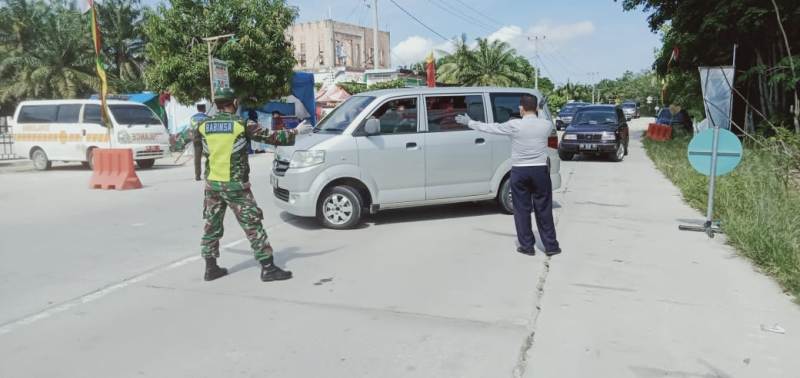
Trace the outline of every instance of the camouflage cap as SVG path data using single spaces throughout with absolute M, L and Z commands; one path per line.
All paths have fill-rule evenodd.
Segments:
M 232 89 L 230 88 L 218 88 L 214 93 L 214 97 L 215 101 L 232 101 L 235 99 L 235 95 Z

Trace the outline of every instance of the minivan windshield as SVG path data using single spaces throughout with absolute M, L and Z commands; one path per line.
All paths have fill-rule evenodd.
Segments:
M 375 98 L 370 96 L 353 96 L 340 105 L 319 122 L 317 128 L 320 133 L 330 133 L 341 134 L 353 121 Z
M 161 124 L 161 120 L 147 107 L 142 105 L 109 105 L 109 109 L 117 123 L 121 125 L 143 125 Z

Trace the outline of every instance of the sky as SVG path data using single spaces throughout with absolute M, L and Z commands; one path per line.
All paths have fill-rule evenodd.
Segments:
M 473 43 L 477 37 L 497 39 L 507 42 L 536 66 L 541 66 L 543 75 L 552 78 L 558 84 L 573 82 L 589 83 L 620 76 L 627 70 L 637 72 L 651 67 L 655 48 L 660 46 L 659 37 L 650 31 L 647 24 L 647 15 L 641 11 L 624 12 L 620 3 L 612 0 L 552 0 L 548 1 L 524 0 L 393 0 L 434 31 L 427 29 L 398 8 L 391 0 L 378 0 L 379 21 L 380 29 L 391 32 L 392 64 L 396 66 L 407 65 L 422 61 L 433 50 L 449 50 L 453 45 L 441 37 L 451 39 L 466 33 L 468 41 Z M 372 9 L 367 6 L 373 0 L 288 0 L 289 4 L 299 8 L 299 22 L 313 21 L 328 18 L 330 13 L 335 20 L 373 27 Z M 528 37 L 543 36 L 537 43 Z
M 447 41 L 466 33 L 468 42 L 473 43 L 476 38 L 493 38 L 507 42 L 558 85 L 568 82 L 591 83 L 619 77 L 626 71 L 638 72 L 652 67 L 655 49 L 661 45 L 658 35 L 652 33 L 647 25 L 647 14 L 639 10 L 630 12 L 623 11 L 621 2 L 607 0 L 378 0 L 378 13 L 380 28 L 391 33 L 392 61 L 393 66 L 410 65 L 424 60 L 431 51 L 450 50 L 454 44 Z M 298 22 L 316 21 L 332 16 L 334 20 L 372 27 L 373 22 L 372 9 L 368 7 L 372 0 L 288 0 L 289 5 L 299 8 Z M 398 8 L 394 1 L 434 31 L 427 29 Z M 142 0 L 145 5 L 155 5 L 161 0 Z M 545 37 L 536 43 L 528 37 Z

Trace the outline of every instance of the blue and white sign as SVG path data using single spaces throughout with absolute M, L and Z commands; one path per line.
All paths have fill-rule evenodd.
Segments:
M 736 135 L 729 131 L 724 129 L 719 129 L 719 140 L 718 144 L 716 176 L 726 175 L 735 169 L 741 161 L 743 153 L 742 144 Z M 693 168 L 703 175 L 711 176 L 712 148 L 714 133 L 714 128 L 707 129 L 697 134 L 690 143 L 688 149 L 688 155 L 689 161 Z

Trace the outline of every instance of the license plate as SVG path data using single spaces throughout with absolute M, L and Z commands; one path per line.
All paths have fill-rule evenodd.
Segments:
M 594 150 L 598 149 L 598 146 L 595 144 L 581 144 L 580 147 L 581 150 Z

